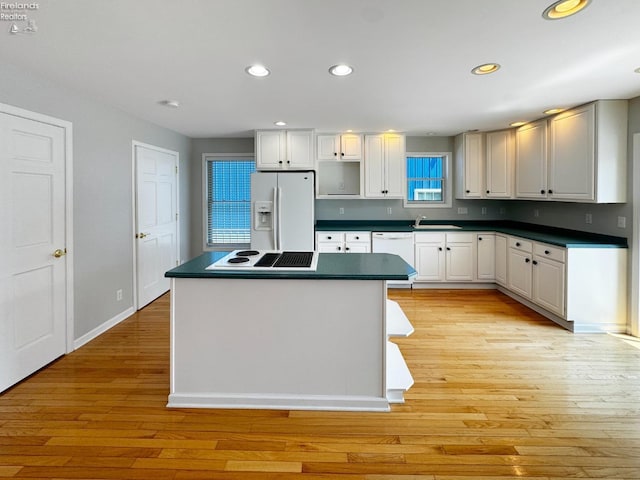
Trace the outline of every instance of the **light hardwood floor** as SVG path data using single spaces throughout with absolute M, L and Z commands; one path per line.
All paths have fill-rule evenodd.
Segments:
M 0 396 L 0 477 L 75 479 L 206 479 L 477 480 L 595 478 L 640 480 L 640 349 L 612 335 L 571 334 L 496 291 L 392 290 L 390 296 L 399 302 L 417 330 L 411 337 L 397 341 L 417 382 L 406 395 L 406 404 L 394 406 L 391 413 L 165 409 L 169 384 L 168 335 L 169 300 L 167 294 L 100 337 Z

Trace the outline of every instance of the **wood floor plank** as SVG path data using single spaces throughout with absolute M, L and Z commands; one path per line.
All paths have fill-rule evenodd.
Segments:
M 601 334 L 571 334 L 497 291 L 409 290 L 390 290 L 390 296 L 401 305 L 416 330 L 410 337 L 395 339 L 416 381 L 403 404 L 394 405 L 389 413 L 325 412 L 321 411 L 166 409 L 169 386 L 169 298 L 167 294 L 75 352 L 60 359 L 0 396 L 0 477 L 22 479 L 287 480 L 557 480 L 573 478 L 640 480 L 640 350 L 617 336 Z

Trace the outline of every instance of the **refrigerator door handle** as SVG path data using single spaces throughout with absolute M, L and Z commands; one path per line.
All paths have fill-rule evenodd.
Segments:
M 278 238 L 277 234 L 278 228 L 278 217 L 277 213 L 278 197 L 278 191 L 277 187 L 274 187 L 272 192 L 273 200 L 272 205 L 273 203 L 273 210 L 272 217 L 273 215 L 272 224 L 272 241 L 273 249 L 277 251 L 278 243 Z
M 275 246 L 276 250 L 281 250 L 282 234 L 282 221 L 281 217 L 282 213 L 282 187 L 276 187 L 276 209 L 275 207 L 276 213 L 276 238 L 277 240 Z

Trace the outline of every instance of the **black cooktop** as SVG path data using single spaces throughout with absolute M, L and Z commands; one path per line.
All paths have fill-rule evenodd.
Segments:
M 288 252 L 287 251 L 280 253 L 267 253 L 256 262 L 255 267 L 288 268 L 307 268 L 311 266 L 313 259 L 313 252 Z

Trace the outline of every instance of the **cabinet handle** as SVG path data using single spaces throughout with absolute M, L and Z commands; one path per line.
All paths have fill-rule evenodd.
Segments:
M 349 251 L 351 249 L 349 247 L 345 247 L 345 251 Z
M 341 156 L 344 157 L 344 152 L 341 152 Z
M 520 242 L 516 242 L 516 247 L 520 247 L 521 245 L 521 243 Z
M 538 263 L 538 262 L 534 260 L 532 263 L 533 265 L 537 265 Z
M 330 240 L 333 238 L 330 236 L 328 236 L 327 239 Z
M 545 194 L 545 190 L 542 189 L 540 192 L 541 194 Z
M 482 237 L 478 237 L 478 241 L 482 241 Z
M 549 189 L 551 190 L 548 190 L 549 195 L 550 194 L 553 194 L 553 190 Z
M 338 246 L 337 249 L 339 251 L 341 251 L 342 247 L 340 246 Z
M 452 249 L 450 247 L 446 247 L 446 250 L 449 251 Z
M 466 193 L 469 194 L 470 192 L 470 190 L 466 190 Z
M 277 163 L 282 164 L 283 164 L 283 161 L 280 161 Z
M 525 261 L 525 263 L 528 263 L 532 260 L 530 258 L 526 258 Z
M 489 194 L 490 194 L 490 190 L 486 190 L 486 193 Z
M 337 156 L 337 152 L 334 152 L 334 156 L 338 157 Z
M 441 251 L 444 249 L 442 247 L 438 247 L 438 250 Z
M 292 162 L 288 161 L 287 160 L 287 164 L 290 164 Z
M 548 255 L 551 253 L 549 250 L 545 250 L 544 252 L 547 256 Z
M 358 236 L 356 236 L 355 239 L 358 240 L 361 238 Z

